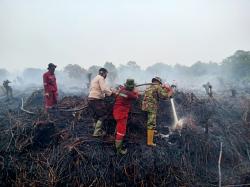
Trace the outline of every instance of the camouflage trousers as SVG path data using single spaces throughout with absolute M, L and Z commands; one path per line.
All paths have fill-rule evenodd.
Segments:
M 147 129 L 150 130 L 154 130 L 156 127 L 156 122 L 157 112 L 155 111 L 147 111 L 147 115 L 148 113 L 147 118 Z

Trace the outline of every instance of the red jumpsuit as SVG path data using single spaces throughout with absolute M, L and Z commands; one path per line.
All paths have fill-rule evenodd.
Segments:
M 53 74 L 49 71 L 43 74 L 44 91 L 45 95 L 45 109 L 46 111 L 51 108 L 56 104 L 57 104 L 57 100 L 58 94 L 57 86 L 55 74 Z
M 123 140 L 124 137 L 126 133 L 126 129 L 128 116 L 129 113 L 131 108 L 131 101 L 138 98 L 138 93 L 131 91 L 126 90 L 123 86 L 120 90 L 115 102 L 113 110 L 113 116 L 117 123 L 116 130 L 116 140 Z

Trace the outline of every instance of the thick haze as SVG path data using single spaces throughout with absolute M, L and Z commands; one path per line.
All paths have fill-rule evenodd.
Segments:
M 94 64 L 103 65 L 105 61 L 111 61 L 114 65 L 124 64 L 130 60 L 136 61 L 138 65 L 145 68 L 157 62 L 162 62 L 168 64 L 181 64 L 190 65 L 199 60 L 206 62 L 210 61 L 221 62 L 225 57 L 239 49 L 250 50 L 250 0 L 244 0 L 139 0 L 128 0 L 124 1 L 110 0 L 39 0 L 0 0 L 0 68 L 5 68 L 15 70 L 23 69 L 29 67 L 46 68 L 48 62 L 55 62 L 61 69 L 68 64 L 78 64 L 86 68 Z

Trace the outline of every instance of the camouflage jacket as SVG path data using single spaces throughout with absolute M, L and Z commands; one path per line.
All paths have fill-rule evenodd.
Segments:
M 152 85 L 146 89 L 142 103 L 142 110 L 147 111 L 155 111 L 158 107 L 159 98 L 164 99 L 168 98 L 168 94 L 167 90 L 162 87 L 163 86 L 156 84 L 158 85 Z

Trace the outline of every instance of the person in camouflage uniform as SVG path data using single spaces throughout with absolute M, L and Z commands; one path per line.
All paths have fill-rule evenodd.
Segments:
M 165 99 L 169 98 L 172 94 L 172 91 L 166 87 L 162 86 L 162 81 L 160 77 L 156 77 L 152 79 L 152 85 L 151 85 L 146 89 L 142 103 L 142 110 L 147 112 L 148 116 L 147 125 L 147 145 L 152 146 L 157 146 L 153 142 L 154 135 L 156 127 L 156 120 L 158 105 L 159 99 Z

